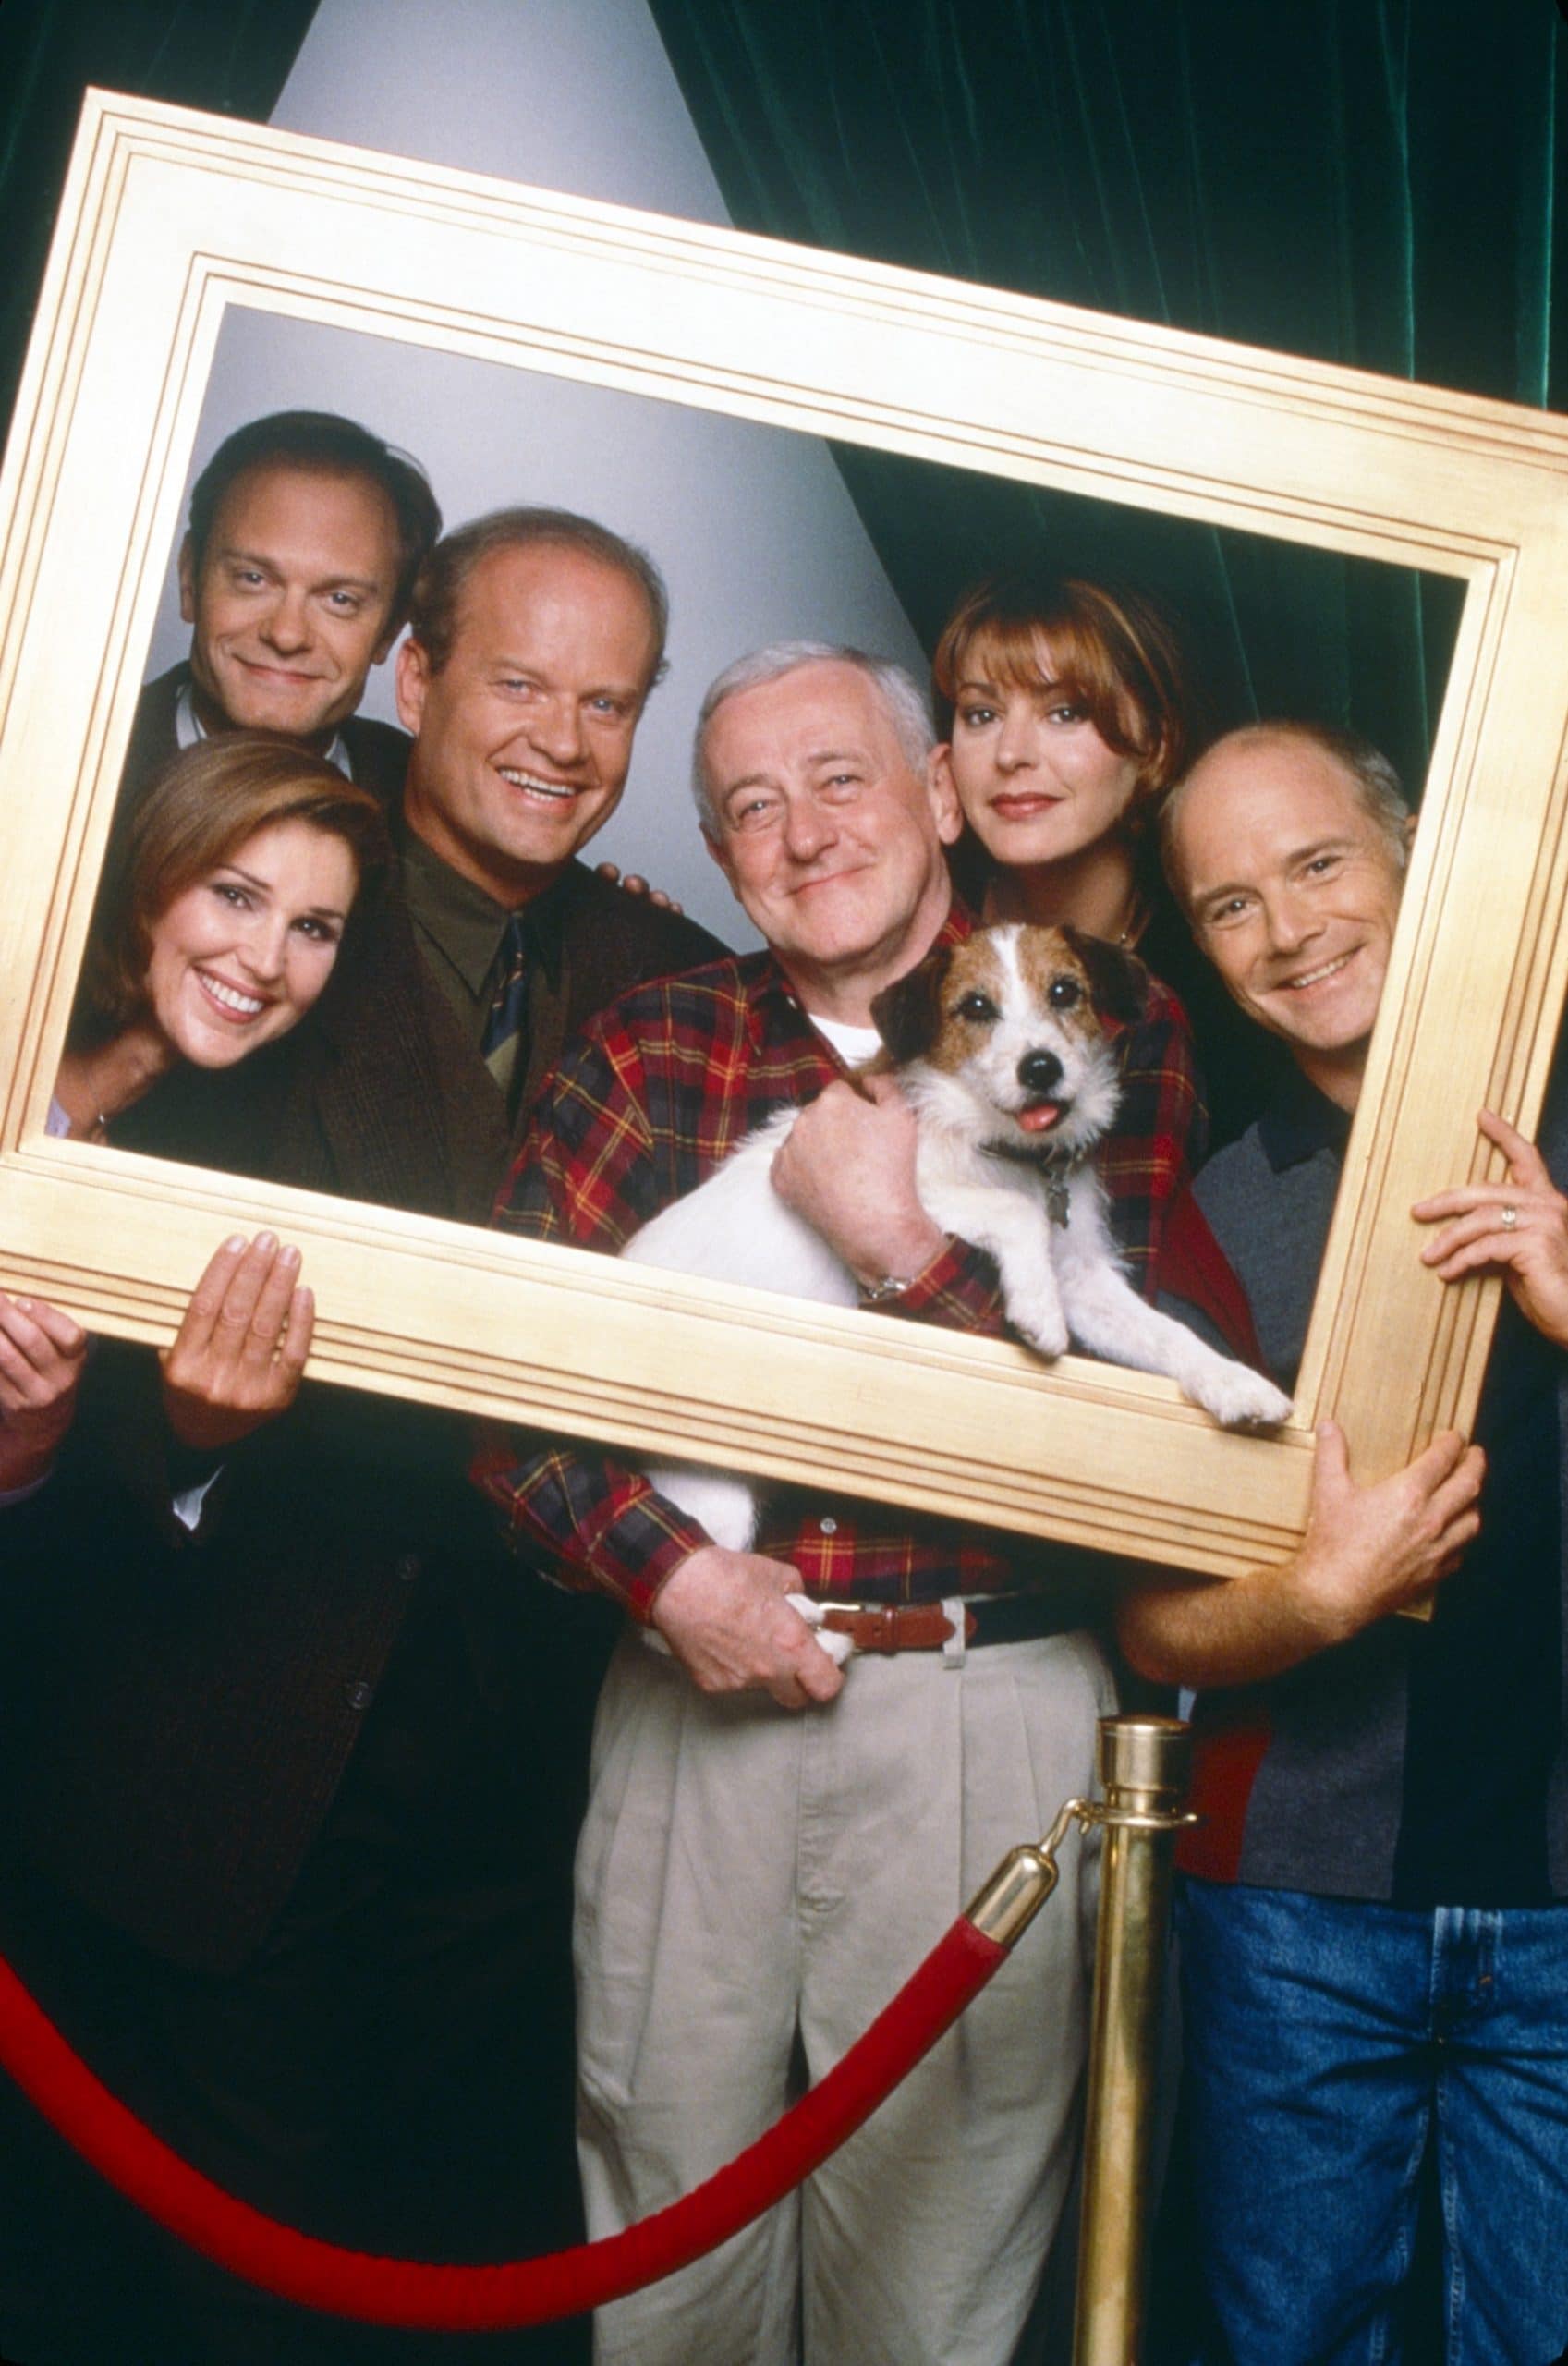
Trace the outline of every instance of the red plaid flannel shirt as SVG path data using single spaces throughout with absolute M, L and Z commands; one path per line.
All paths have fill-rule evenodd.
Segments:
M 638 990 L 592 1021 L 547 1083 L 498 1203 L 494 1222 L 533 1238 L 614 1251 L 669 1202 L 698 1187 L 744 1136 L 783 1108 L 809 1102 L 845 1068 L 808 1020 L 771 954 L 732 959 Z M 529 1549 L 541 1550 L 568 1584 L 602 1587 L 645 1620 L 663 1579 L 710 1539 L 632 1467 L 590 1446 L 542 1443 L 522 1432 L 487 1430 L 473 1475 Z M 766 1495 L 757 1549 L 795 1567 L 808 1595 L 883 1602 L 1016 1590 L 1042 1573 L 1051 1549 L 911 1512 L 777 1488 Z M 1116 1233 L 1140 1287 L 1148 1277 L 1166 1207 L 1189 1173 L 1188 1152 L 1203 1124 L 1185 1018 L 1173 995 L 1151 980 L 1143 1018 L 1119 1034 L 1124 1113 L 1101 1164 Z M 1004 1329 L 993 1265 L 980 1250 L 952 1241 L 897 1299 L 897 1314 L 993 1335 Z M 967 918 L 955 910 L 943 939 L 967 933 Z

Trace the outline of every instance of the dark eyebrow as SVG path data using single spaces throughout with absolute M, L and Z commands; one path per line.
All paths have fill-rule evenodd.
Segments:
M 275 563 L 267 554 L 249 551 L 237 546 L 224 546 L 218 553 L 219 560 L 250 566 L 275 577 L 280 573 Z M 381 579 L 345 575 L 326 577 L 310 588 L 317 590 L 354 589 L 373 594 L 383 588 Z
M 237 879 L 270 898 L 274 892 L 270 882 L 249 872 L 233 860 L 221 863 L 213 876 L 220 877 L 226 875 Z M 305 908 L 310 916 L 346 920 L 346 909 L 322 904 Z
M 247 550 L 237 546 L 224 546 L 215 554 L 221 560 L 249 565 L 275 574 L 277 570 L 273 561 L 264 554 Z

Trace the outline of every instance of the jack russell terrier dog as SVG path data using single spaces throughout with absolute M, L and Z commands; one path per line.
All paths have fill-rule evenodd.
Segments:
M 893 1073 L 918 1116 L 917 1191 L 938 1226 L 993 1257 L 1011 1328 L 1045 1357 L 1054 1359 L 1073 1341 L 1093 1357 L 1172 1377 L 1188 1397 L 1227 1426 L 1276 1424 L 1290 1413 L 1290 1400 L 1260 1374 L 1222 1354 L 1143 1300 L 1122 1273 L 1091 1153 L 1111 1128 L 1119 1097 L 1114 1058 L 1096 1012 L 1096 995 L 1111 1017 L 1136 1018 L 1132 966 L 1114 949 L 1073 931 L 1011 923 L 979 930 L 961 944 L 939 948 L 874 1000 L 871 1014 L 886 1050 L 865 1072 Z M 704 1184 L 650 1221 L 623 1249 L 624 1257 L 663 1268 L 847 1306 L 862 1302 L 862 1287 L 820 1236 L 776 1195 L 770 1179 L 771 1163 L 799 1112 L 788 1109 L 748 1137 Z M 756 1498 L 748 1482 L 692 1466 L 649 1464 L 649 1477 L 723 1545 L 748 1551 L 756 1532 Z

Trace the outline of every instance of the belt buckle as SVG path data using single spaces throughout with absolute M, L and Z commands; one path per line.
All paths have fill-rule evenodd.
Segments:
M 857 1653 L 877 1653 L 884 1656 L 893 1656 L 898 1652 L 896 1616 L 898 1606 L 867 1601 L 836 1599 L 822 1606 L 821 1625 L 831 1630 L 853 1634 Z
M 836 1600 L 822 1606 L 821 1624 L 833 1632 L 838 1620 L 860 1622 L 855 1643 L 858 1653 L 895 1656 L 903 1647 L 898 1640 L 900 1615 L 915 1605 L 852 1600 Z M 966 1610 L 962 1597 L 945 1597 L 938 1604 L 950 1631 L 940 1646 L 944 1668 L 963 1667 L 966 1654 Z M 847 1625 L 837 1631 L 851 1631 Z
M 849 1622 L 872 1613 L 880 1606 L 864 1602 L 834 1598 L 816 1604 L 817 1617 L 813 1623 L 821 1630 L 854 1636 L 853 1627 Z M 863 1647 L 856 1640 L 855 1649 L 857 1653 Z

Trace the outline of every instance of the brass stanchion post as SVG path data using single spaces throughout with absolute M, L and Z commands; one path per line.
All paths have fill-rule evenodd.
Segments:
M 1187 1726 L 1169 1717 L 1126 1716 L 1100 1721 L 1097 1754 L 1103 1802 L 1093 1814 L 1104 1832 L 1092 2012 L 1073 2366 L 1137 2366 L 1144 2311 L 1151 2135 L 1175 1835 L 1185 1820 L 1191 1744 Z

